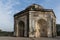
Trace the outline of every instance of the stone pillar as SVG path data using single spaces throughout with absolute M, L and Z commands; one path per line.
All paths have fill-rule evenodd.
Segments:
M 16 36 L 16 21 L 14 17 L 14 36 Z
M 48 31 L 48 37 L 52 37 L 52 33 L 50 24 L 49 22 Z
M 55 20 L 54 22 L 53 25 L 54 23 L 53 28 L 53 32 L 54 36 L 53 34 L 54 37 L 57 36 L 56 27 Z
M 34 37 L 34 34 L 32 33 L 34 29 L 33 30 L 34 23 L 34 19 L 33 21 L 32 17 L 31 13 L 32 14 L 30 11 L 29 16 L 29 37 Z
M 27 25 L 28 25 L 26 21 L 25 20 L 25 25 L 24 32 L 24 36 L 27 37 Z
M 16 20 L 16 36 L 18 37 L 19 36 L 18 31 L 19 31 L 18 26 L 18 22 Z
M 52 37 L 52 33 L 51 26 L 51 19 L 50 15 L 48 15 L 49 17 L 47 19 L 48 24 L 47 22 L 48 26 L 48 28 L 47 33 L 48 31 L 47 35 L 48 37 Z
M 32 27 L 31 22 L 31 13 L 29 13 L 29 37 L 33 36 L 31 34 L 32 29 L 31 31 L 31 25 Z

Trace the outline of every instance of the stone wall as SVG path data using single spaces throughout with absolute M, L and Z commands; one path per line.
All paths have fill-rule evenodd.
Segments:
M 15 25 L 14 23 L 15 27 L 15 32 L 14 30 L 15 36 L 19 36 L 20 32 L 19 34 L 20 31 L 19 30 L 20 26 L 18 25 L 20 21 L 23 21 L 24 23 L 25 28 L 24 29 L 24 36 L 27 36 L 27 24 L 28 26 L 27 21 L 27 15 L 23 15 L 23 16 L 20 15 L 14 18 L 15 22 L 14 21 Z
M 41 11 L 29 11 L 29 28 L 30 28 L 29 35 L 30 37 L 40 37 L 39 27 L 38 27 L 38 24 L 37 24 L 38 20 L 40 20 L 40 19 L 44 19 L 45 21 L 47 21 L 47 36 L 50 37 L 54 36 L 52 35 L 52 30 L 54 35 L 57 35 L 55 33 L 56 32 L 56 27 L 55 26 L 57 26 L 54 24 L 54 22 L 56 23 L 56 21 L 54 21 L 54 20 L 56 20 L 56 19 L 53 19 L 53 21 L 54 21 L 53 23 L 51 21 L 52 18 L 56 18 L 54 16 L 53 17 L 51 17 L 51 12 L 41 12 Z M 34 28 L 34 34 L 31 33 L 32 32 L 32 27 Z M 53 27 L 53 30 L 52 29 L 51 25 L 53 24 L 54 25 Z M 53 30 L 55 30 L 55 32 Z M 53 13 L 52 13 L 53 14 Z M 51 23 L 52 23 L 52 24 Z

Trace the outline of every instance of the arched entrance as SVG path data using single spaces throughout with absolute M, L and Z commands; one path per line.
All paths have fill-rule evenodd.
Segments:
M 47 35 L 47 23 L 44 19 L 40 19 L 39 21 L 38 19 L 38 26 L 41 28 L 39 30 L 41 38 L 42 37 L 46 37 Z
M 20 37 L 24 37 L 24 28 L 25 26 L 23 21 L 20 21 L 19 24 L 19 35 Z

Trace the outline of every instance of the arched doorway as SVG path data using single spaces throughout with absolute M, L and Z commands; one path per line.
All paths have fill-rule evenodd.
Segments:
M 25 26 L 23 21 L 20 21 L 19 24 L 19 35 L 20 37 L 24 37 L 24 28 Z
M 39 21 L 38 19 L 38 26 L 41 28 L 39 30 L 41 38 L 42 37 L 46 37 L 47 35 L 47 23 L 44 19 L 40 19 Z

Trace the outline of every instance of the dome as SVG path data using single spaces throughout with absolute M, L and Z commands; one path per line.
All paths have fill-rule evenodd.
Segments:
M 28 10 L 37 10 L 44 9 L 41 5 L 35 4 L 33 4 L 29 6 L 25 9 Z

